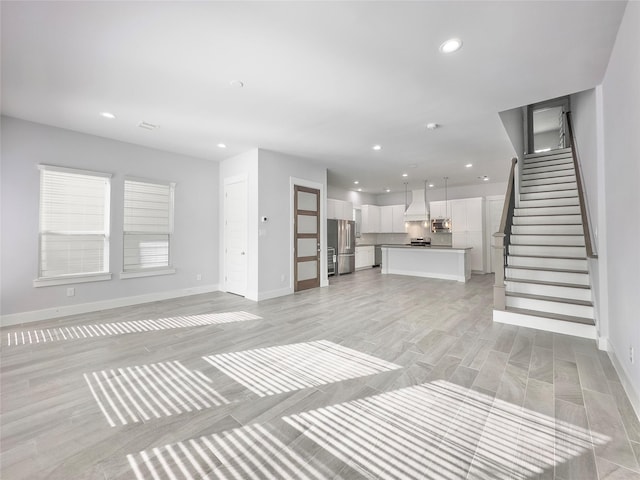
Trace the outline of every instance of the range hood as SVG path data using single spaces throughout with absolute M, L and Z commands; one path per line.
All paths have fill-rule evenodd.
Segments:
M 427 204 L 425 200 L 425 190 L 421 189 L 419 190 L 412 190 L 412 202 L 408 207 L 405 212 L 405 221 L 429 221 L 429 209 Z

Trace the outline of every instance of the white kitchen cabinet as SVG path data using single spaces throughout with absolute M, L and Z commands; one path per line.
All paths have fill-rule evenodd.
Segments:
M 395 205 L 391 206 L 392 210 L 392 226 L 391 233 L 406 233 L 404 212 L 405 214 L 405 205 Z
M 375 261 L 375 246 L 356 246 L 355 251 L 355 269 L 371 268 Z
M 380 220 L 380 207 L 373 205 L 362 205 L 361 209 L 362 213 L 362 226 L 361 233 L 380 233 L 381 229 Z
M 327 219 L 332 219 L 353 220 L 353 206 L 352 202 L 350 202 L 334 199 L 327 199 Z
M 434 201 L 429 203 L 430 207 L 430 216 L 432 219 L 437 218 L 450 218 L 450 209 L 447 213 L 447 206 L 445 201 Z
M 391 233 L 393 230 L 393 206 L 381 206 L 380 209 L 380 233 Z
M 452 228 L 452 247 L 472 247 L 469 256 L 470 265 L 473 271 L 484 271 L 484 199 L 480 197 L 476 198 L 458 199 L 450 201 Z

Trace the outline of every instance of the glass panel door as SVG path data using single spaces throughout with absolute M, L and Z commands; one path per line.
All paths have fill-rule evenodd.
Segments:
M 295 218 L 294 239 L 295 250 L 294 257 L 294 273 L 295 279 L 294 290 L 298 291 L 311 288 L 320 287 L 320 238 L 319 234 L 320 228 L 320 190 L 295 185 L 294 190 L 294 214 Z

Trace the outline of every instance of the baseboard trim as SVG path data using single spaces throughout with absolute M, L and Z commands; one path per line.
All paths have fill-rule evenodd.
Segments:
M 493 310 L 493 322 L 502 323 L 552 332 L 596 340 L 597 336 L 595 326 L 561 321 L 542 317 L 525 315 L 513 312 L 498 310 Z
M 617 356 L 613 347 L 610 342 L 607 341 L 607 353 L 616 371 L 633 409 L 639 421 L 640 421 L 640 393 L 635 389 L 633 384 L 630 380 Z
M 261 301 L 279 297 L 289 295 L 294 293 L 293 289 L 289 287 L 285 288 L 263 292 L 258 293 L 258 301 Z
M 219 284 L 217 284 L 175 290 L 127 297 L 122 297 L 94 302 L 50 308 L 5 315 L 0 316 L 0 326 L 4 327 L 11 326 L 74 315 L 88 313 L 108 309 L 135 305 L 157 301 L 171 299 L 205 293 L 220 291 Z

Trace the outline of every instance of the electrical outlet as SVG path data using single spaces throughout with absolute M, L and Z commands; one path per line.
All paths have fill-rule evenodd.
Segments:
M 629 349 L 629 360 L 631 364 L 634 364 L 634 350 L 633 346 L 630 346 Z
M 202 275 L 201 274 L 197 274 L 196 276 L 196 280 L 199 281 L 203 280 L 202 279 Z
M 69 287 L 68 289 L 67 287 L 66 293 L 67 297 L 71 297 L 75 295 L 75 288 L 73 287 Z

